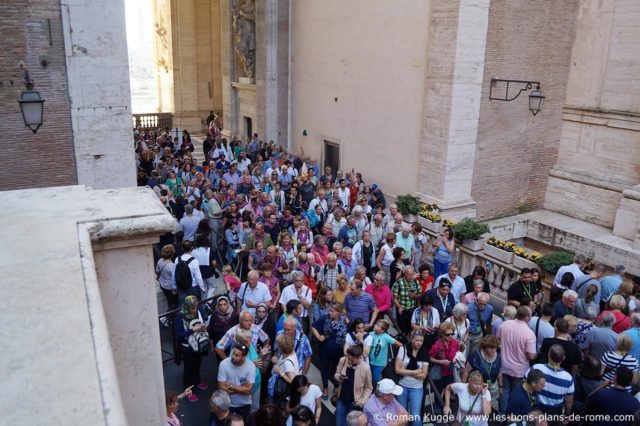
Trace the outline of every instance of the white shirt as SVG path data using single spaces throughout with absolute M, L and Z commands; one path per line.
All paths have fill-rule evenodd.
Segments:
M 453 383 L 451 386 L 452 391 L 458 396 L 459 405 L 457 419 L 460 423 L 464 424 L 466 415 L 473 404 L 473 408 L 470 412 L 469 423 L 472 426 L 488 425 L 488 420 L 483 420 L 481 416 L 483 412 L 482 409 L 484 400 L 491 401 L 491 396 L 488 390 L 486 391 L 474 402 L 476 395 L 471 395 L 468 390 L 468 384 L 464 383 Z
M 553 338 L 555 335 L 554 327 L 548 322 L 540 319 L 540 317 L 532 317 L 528 323 L 529 327 L 536 335 L 536 351 L 540 351 L 544 338 Z M 538 328 L 538 332 L 536 333 L 536 325 Z M 539 325 L 537 324 L 540 320 Z
M 466 291 L 466 285 L 464 279 L 458 275 L 452 283 L 451 289 L 451 293 L 453 296 L 456 303 L 459 303 L 461 297 Z M 451 279 L 447 273 L 446 273 L 436 278 L 433 289 L 438 287 L 441 279 L 447 277 L 451 282 Z
M 300 404 L 309 408 L 315 417 L 316 407 L 316 403 L 317 399 L 322 397 L 322 391 L 318 386 L 314 384 L 310 384 L 308 390 L 306 394 L 301 396 L 300 400 Z M 287 420 L 287 426 L 292 426 L 292 416 L 290 415 Z M 286 398 L 289 399 L 289 397 Z
M 246 310 L 250 312 L 255 316 L 256 307 L 249 307 L 245 304 L 248 301 L 254 304 L 271 302 L 271 294 L 267 285 L 259 281 L 254 289 L 246 282 L 242 284 L 237 293 L 238 300 L 241 300 L 242 304 L 241 311 Z
M 251 163 L 251 161 L 249 159 L 245 158 L 246 159 L 237 162 L 238 166 L 238 170 L 241 174 L 244 170 L 248 169 L 248 167 Z
M 563 275 L 567 272 L 571 272 L 574 277 L 574 281 L 578 280 L 581 277 L 585 275 L 580 269 L 578 265 L 574 263 L 570 264 L 572 265 L 567 265 L 560 267 L 554 279 L 554 285 L 562 288 L 560 283 Z
M 348 210 L 350 207 L 350 189 L 346 186 L 344 189 L 340 187 L 338 190 L 338 196 L 339 200 L 343 203 L 344 208 Z
M 328 206 L 326 200 L 327 199 L 320 200 L 320 199 L 316 197 L 309 203 L 309 209 L 311 210 L 315 209 L 316 204 L 320 204 L 322 210 L 324 214 L 326 214 L 328 210 Z
M 179 258 L 186 262 L 189 258 L 194 257 L 194 259 L 188 265 L 191 272 L 192 280 L 192 287 L 199 286 L 202 292 L 206 292 L 206 290 L 199 267 L 200 265 L 197 259 L 190 253 L 184 253 Z M 172 277 L 172 284 L 173 288 L 177 288 L 175 277 L 175 267 Z M 178 263 L 176 259 L 176 267 Z
M 298 295 L 294 284 L 290 284 L 283 289 L 280 299 L 279 304 L 285 305 L 291 300 L 296 300 L 300 301 L 300 297 Z M 300 289 L 300 293 L 305 300 L 310 303 L 312 302 L 312 292 L 307 286 L 303 284 Z M 301 317 L 308 317 L 308 312 L 307 308 L 303 306 L 303 309 Z

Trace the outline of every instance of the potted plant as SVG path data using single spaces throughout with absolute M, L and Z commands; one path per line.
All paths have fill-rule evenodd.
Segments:
M 514 267 L 519 268 L 517 269 L 529 268 L 529 269 L 537 267 L 537 264 L 531 260 L 532 256 L 536 258 L 540 256 L 540 254 L 535 252 L 529 252 L 524 247 L 516 246 L 513 251 L 514 255 L 513 262 Z
M 463 245 L 471 250 L 476 251 L 482 250 L 484 246 L 486 238 L 481 238 L 484 234 L 488 233 L 489 229 L 487 224 L 478 222 L 475 220 L 470 218 L 466 218 L 452 226 L 456 238 L 462 241 Z
M 484 253 L 488 256 L 492 257 L 504 263 L 509 264 L 513 261 L 513 249 L 517 246 L 512 242 L 506 242 L 502 240 L 499 240 L 494 237 L 490 237 L 486 242 L 484 249 Z
M 403 215 L 405 222 L 414 223 L 418 220 L 416 216 L 420 213 L 422 202 L 415 196 L 408 194 L 398 196 L 395 202 L 397 206 L 399 212 Z
M 420 218 L 423 218 L 425 220 L 420 222 L 421 225 L 428 230 L 437 234 L 441 231 L 442 225 L 441 226 L 442 217 L 435 213 L 431 212 L 420 213 Z
M 555 252 L 539 257 L 536 262 L 545 272 L 554 276 L 558 271 L 561 266 L 570 265 L 573 261 L 574 254 L 562 251 L 558 252 Z

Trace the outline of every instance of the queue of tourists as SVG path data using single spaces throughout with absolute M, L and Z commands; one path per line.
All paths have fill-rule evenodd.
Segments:
M 436 238 L 427 238 L 419 224 L 406 224 L 394 204 L 388 205 L 379 184 L 368 184 L 359 172 L 321 169 L 313 159 L 296 157 L 277 144 L 261 142 L 257 133 L 245 139 L 221 137 L 214 120 L 203 146 L 204 163 L 193 159 L 194 146 L 187 131 L 180 140 L 167 132 L 137 132 L 138 185 L 151 187 L 180 224 L 177 232 L 163 236 L 157 251 L 156 274 L 170 308 L 179 310 L 173 319 L 163 319 L 163 326 L 175 328 L 176 358 L 183 366 L 183 393 L 167 393 L 167 425 L 181 425 L 176 414 L 180 398 L 195 404 L 210 385 L 216 389 L 210 398 L 211 425 L 318 425 L 325 409 L 333 407 L 336 425 L 400 426 L 439 422 L 472 425 L 503 424 L 631 424 L 640 407 L 638 398 L 640 371 L 640 303 L 635 297 L 639 282 L 629 281 L 621 264 L 611 274 L 602 264 L 591 264 L 581 255 L 559 270 L 549 295 L 544 295 L 540 271 L 524 268 L 508 289 L 506 306 L 499 312 L 494 311 L 487 269 L 479 265 L 467 276 L 460 276 L 454 232 L 447 228 Z M 216 358 L 217 378 L 200 376 L 202 357 Z M 307 376 L 312 367 L 320 370 L 320 379 L 313 383 Z M 592 414 L 610 416 L 611 420 L 585 421 Z

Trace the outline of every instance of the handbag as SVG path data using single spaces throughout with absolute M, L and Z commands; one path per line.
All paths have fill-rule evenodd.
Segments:
M 432 365 L 429 371 L 429 378 L 434 381 L 438 381 L 442 379 L 442 366 L 438 365 Z M 436 345 L 439 349 L 437 354 L 435 358 L 438 359 L 442 359 L 442 348 L 436 343 Z
M 393 380 L 397 384 L 399 379 L 395 369 L 395 358 L 393 355 L 393 348 L 391 344 L 389 344 L 387 360 L 387 364 L 384 368 L 381 374 L 383 378 Z

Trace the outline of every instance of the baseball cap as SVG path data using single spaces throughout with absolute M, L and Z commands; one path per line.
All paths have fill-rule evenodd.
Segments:
M 375 190 L 379 187 L 375 184 L 372 184 L 370 188 L 372 189 L 370 190 Z
M 394 380 L 388 379 L 383 379 L 378 382 L 377 390 L 381 393 L 386 394 L 392 394 L 398 396 L 403 393 L 403 388 L 395 384 Z

